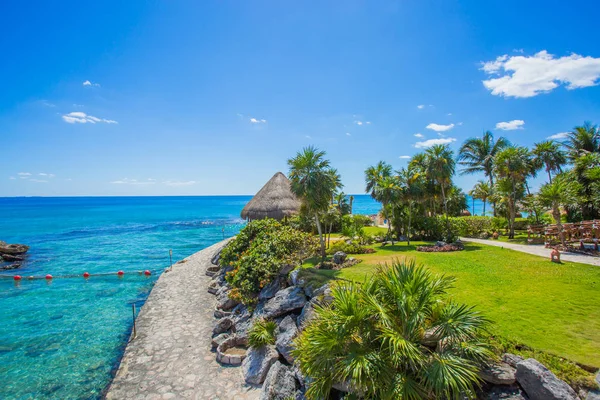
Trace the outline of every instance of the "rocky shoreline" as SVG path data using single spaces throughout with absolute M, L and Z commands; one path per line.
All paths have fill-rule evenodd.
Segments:
M 0 240 L 0 271 L 7 270 L 12 270 L 20 268 L 25 260 L 27 255 L 25 254 L 29 251 L 29 246 L 21 244 L 9 244 Z

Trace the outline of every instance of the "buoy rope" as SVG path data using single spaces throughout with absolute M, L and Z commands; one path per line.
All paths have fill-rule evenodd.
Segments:
M 50 280 L 59 279 L 82 278 L 88 279 L 92 277 L 113 276 L 124 277 L 125 275 L 148 276 L 163 272 L 166 268 L 161 269 L 147 270 L 133 271 L 125 273 L 124 271 L 99 273 L 89 273 L 85 272 L 81 274 L 50 275 L 32 275 L 28 276 L 0 274 L 0 279 L 21 280 Z

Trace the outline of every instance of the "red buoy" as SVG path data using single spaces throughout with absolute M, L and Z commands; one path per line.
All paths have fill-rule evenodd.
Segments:
M 125 273 L 121 270 L 120 269 L 117 273 L 118 276 L 123 276 L 124 274 Z
M 13 279 L 16 281 L 19 281 L 23 278 L 19 275 L 15 275 Z
M 52 275 L 48 274 L 44 277 L 46 278 L 44 279 L 51 280 L 53 279 Z
M 151 275 L 151 272 L 149 270 L 145 270 L 144 273 L 144 275 L 149 276 Z
M 83 277 L 87 279 L 88 277 L 89 279 L 90 275 L 88 272 L 84 272 L 83 275 Z

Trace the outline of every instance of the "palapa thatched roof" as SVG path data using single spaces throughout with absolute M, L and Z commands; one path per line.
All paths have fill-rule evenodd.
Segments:
M 242 218 L 251 220 L 260 219 L 268 217 L 280 220 L 287 216 L 290 216 L 299 212 L 301 205 L 301 201 L 291 192 L 290 183 L 286 176 L 282 172 L 277 172 L 258 192 L 246 205 L 243 209 L 241 213 Z

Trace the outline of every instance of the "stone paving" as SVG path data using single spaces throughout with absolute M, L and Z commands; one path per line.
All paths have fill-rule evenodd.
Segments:
M 501 247 L 534 255 L 536 255 L 550 259 L 550 253 L 552 250 L 544 247 L 544 245 L 525 245 L 514 243 L 509 243 L 492 240 L 469 238 L 461 238 L 462 241 L 488 245 L 492 246 Z M 580 254 L 568 252 L 561 252 L 561 261 L 575 262 L 589 265 L 600 266 L 600 257 L 596 257 Z
M 204 273 L 212 257 L 223 244 L 222 242 L 201 251 L 174 265 L 172 271 L 161 274 L 136 321 L 137 335 L 128 345 L 118 371 L 106 395 L 106 399 L 124 400 L 183 399 L 198 399 L 243 400 L 258 399 L 260 390 L 245 384 L 241 368 L 222 366 L 215 361 L 216 355 L 211 349 L 211 336 L 215 321 L 213 317 L 215 298 L 206 291 L 211 279 Z

